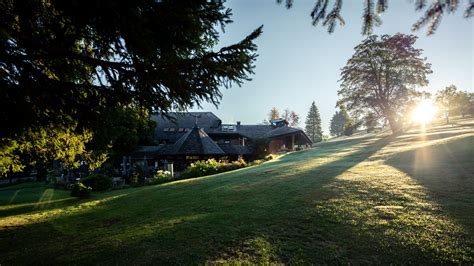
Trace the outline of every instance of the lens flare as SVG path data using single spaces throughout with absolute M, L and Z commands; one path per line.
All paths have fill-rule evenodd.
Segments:
M 421 124 L 425 124 L 433 120 L 435 117 L 436 112 L 436 108 L 432 101 L 426 100 L 424 100 L 417 104 L 417 105 L 414 109 L 411 115 L 411 118 L 413 122 Z

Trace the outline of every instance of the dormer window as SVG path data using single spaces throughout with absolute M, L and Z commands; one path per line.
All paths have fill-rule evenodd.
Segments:
M 236 129 L 235 125 L 222 125 L 222 132 L 235 132 L 236 130 Z

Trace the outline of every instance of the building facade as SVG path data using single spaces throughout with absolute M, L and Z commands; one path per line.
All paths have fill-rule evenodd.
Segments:
M 164 164 L 173 162 L 176 170 L 183 170 L 190 162 L 212 158 L 226 160 L 235 160 L 239 158 L 250 160 L 255 159 L 262 148 L 269 153 L 278 153 L 307 148 L 312 145 L 311 141 L 301 128 L 289 127 L 287 122 L 282 119 L 270 121 L 269 125 L 245 125 L 239 122 L 232 124 L 223 124 L 221 119 L 211 112 L 174 112 L 166 116 L 155 115 L 151 117 L 157 124 L 154 135 L 155 146 L 140 146 L 123 162 L 129 164 L 133 161 L 141 160 L 156 167 L 160 167 Z

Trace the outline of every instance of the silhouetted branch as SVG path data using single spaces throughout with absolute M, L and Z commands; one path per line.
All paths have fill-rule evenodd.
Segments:
M 445 12 L 450 13 L 454 13 L 460 5 L 460 0 L 435 0 L 428 8 L 425 13 L 412 27 L 413 31 L 418 30 L 427 24 L 429 24 L 427 35 L 430 35 L 434 33 L 441 22 L 442 16 Z M 345 25 L 345 22 L 340 13 L 343 0 L 335 0 L 334 7 L 328 14 L 326 11 L 330 0 L 316 0 L 315 4 L 310 14 L 313 26 L 315 26 L 322 20 L 329 33 L 333 33 L 337 21 L 339 21 L 340 25 Z M 374 0 L 365 0 L 364 5 L 362 33 L 364 35 L 370 35 L 372 32 L 374 27 L 381 25 L 382 21 L 378 15 L 384 13 L 388 7 L 388 0 L 377 0 L 375 7 Z M 468 18 L 474 16 L 474 0 L 469 0 L 468 6 L 464 13 L 464 17 Z M 415 0 L 415 10 L 420 11 L 425 9 L 427 5 L 427 0 Z M 294 0 L 286 0 L 285 5 L 287 8 L 291 8 Z M 279 4 L 283 3 L 283 0 L 276 0 Z

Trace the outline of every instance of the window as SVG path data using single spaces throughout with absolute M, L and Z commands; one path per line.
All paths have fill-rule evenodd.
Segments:
M 235 130 L 235 125 L 223 125 L 222 127 L 222 131 L 225 132 L 234 132 Z
M 163 130 L 164 132 L 168 132 L 169 130 L 169 128 L 164 128 Z
M 174 128 L 170 128 L 169 131 L 171 132 L 175 132 L 176 129 Z
M 199 156 L 186 156 L 186 160 L 199 160 Z
M 180 128 L 179 127 L 178 132 L 184 132 L 185 129 L 184 128 Z

